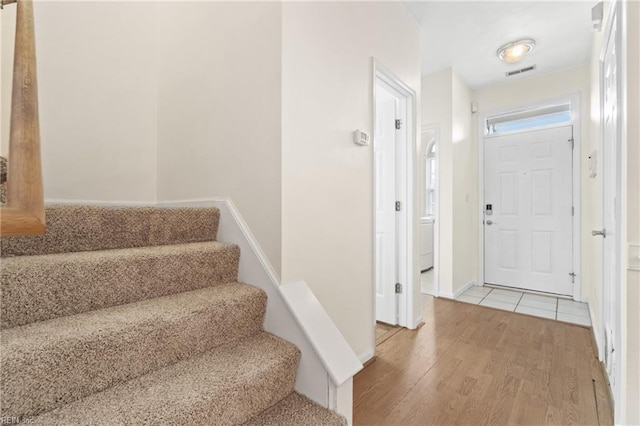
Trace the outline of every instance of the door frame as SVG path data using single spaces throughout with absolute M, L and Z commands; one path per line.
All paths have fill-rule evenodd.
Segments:
M 616 294 L 617 309 L 615 321 L 616 326 L 615 347 L 617 348 L 615 356 L 616 368 L 614 375 L 616 387 L 609 387 L 614 405 L 614 421 L 620 421 L 625 410 L 625 388 L 626 368 L 624 356 L 626 349 L 622 336 L 626 334 L 625 320 L 626 310 L 623 301 L 626 290 L 626 270 L 623 259 L 625 249 L 627 212 L 626 203 L 627 179 L 626 157 L 627 123 L 625 91 L 626 83 L 626 37 L 625 18 L 626 10 L 624 2 L 616 0 L 611 2 L 598 61 L 599 69 L 599 119 L 600 125 L 598 147 L 602 160 L 598 165 L 600 198 L 601 205 L 604 197 L 604 139 L 605 134 L 604 119 L 604 61 L 614 24 L 616 25 L 615 48 L 618 53 L 616 66 L 617 74 L 617 110 L 616 161 L 618 181 L 616 191 L 618 195 L 618 212 L 616 233 L 617 237 L 617 247 L 616 272 L 618 276 L 617 286 L 614 290 Z M 598 286 L 599 294 L 599 330 L 594 330 L 598 351 L 598 357 L 601 362 L 605 362 L 606 338 L 606 305 L 609 301 L 605 300 L 604 253 L 604 243 L 601 241 L 598 258 L 601 267 Z M 599 228 L 604 229 L 604 204 L 600 210 Z M 607 378 L 606 365 L 604 373 Z
M 398 214 L 399 223 L 397 236 L 398 262 L 399 281 L 403 284 L 403 291 L 398 296 L 398 325 L 411 329 L 415 329 L 419 323 L 415 307 L 416 291 L 420 289 L 415 286 L 417 275 L 414 271 L 414 259 L 417 252 L 415 243 L 416 203 L 414 203 L 415 159 L 417 131 L 416 102 L 416 92 L 408 85 L 395 75 L 392 71 L 373 57 L 372 60 L 372 148 L 376 142 L 375 134 L 376 118 L 376 88 L 379 80 L 395 90 L 406 102 L 406 124 L 405 141 L 403 141 L 404 153 L 404 171 L 396 170 L 396 176 L 403 172 L 403 177 L 402 193 L 398 200 L 403 202 L 404 207 Z M 372 237 L 372 275 L 371 296 L 373 304 L 372 315 L 372 346 L 375 352 L 376 298 L 375 284 L 376 266 L 375 214 L 377 188 L 375 174 L 377 163 L 374 155 L 372 155 L 372 210 L 373 220 L 371 233 Z
M 574 146 L 572 156 L 572 176 L 574 213 L 573 217 L 572 242 L 573 247 L 572 262 L 572 269 L 575 274 L 575 281 L 573 287 L 573 300 L 584 301 L 582 297 L 581 262 L 581 143 L 582 139 L 581 130 L 581 94 L 577 92 L 558 97 L 542 100 L 538 102 L 484 112 L 479 115 L 478 128 L 478 213 L 479 227 L 478 231 L 479 245 L 479 271 L 480 285 L 484 285 L 485 281 L 484 254 L 485 241 L 484 234 L 484 184 L 484 145 L 484 123 L 488 117 L 496 115 L 506 114 L 535 109 L 553 104 L 570 103 L 571 107 L 571 122 L 538 128 L 536 130 L 573 125 Z
M 421 128 L 420 137 L 424 132 L 433 131 L 435 135 L 435 143 L 434 141 L 436 155 L 435 160 L 436 177 L 435 182 L 436 190 L 434 220 L 434 225 L 433 270 L 434 268 L 433 281 L 434 297 L 439 297 L 440 293 L 439 281 L 439 262 L 440 258 L 439 254 L 440 222 L 440 168 L 440 146 L 440 124 L 432 124 L 428 125 L 423 125 Z M 420 178 L 424 181 L 424 172 Z M 422 155 L 420 160 L 424 163 L 424 159 Z

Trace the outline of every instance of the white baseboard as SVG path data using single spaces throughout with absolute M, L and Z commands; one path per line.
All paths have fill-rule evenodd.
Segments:
M 145 207 L 156 206 L 159 204 L 155 201 L 111 201 L 91 200 L 69 199 L 45 199 L 45 204 L 81 205 L 104 206 L 122 206 Z
M 599 321 L 594 321 L 595 316 L 590 303 L 587 304 L 592 327 L 591 328 L 592 333 L 596 344 L 596 349 L 599 361 L 604 361 L 604 345 L 601 338 L 600 325 Z
M 457 291 L 455 292 L 454 297 L 457 298 L 463 294 L 466 291 L 472 287 L 478 285 L 476 280 L 472 280 L 466 284 L 461 288 Z
M 373 358 L 374 354 L 374 349 L 370 348 L 357 355 L 357 356 L 362 364 L 364 364 L 368 361 Z
M 163 207 L 179 206 L 180 207 L 214 207 L 218 205 L 218 203 L 224 202 L 231 201 L 230 197 L 216 197 L 214 198 L 199 198 L 179 200 L 161 201 L 157 202 L 157 205 Z
M 221 197 L 217 197 L 215 198 L 201 198 L 180 200 L 162 201 L 127 201 L 117 200 L 113 201 L 95 200 L 73 199 L 54 199 L 56 198 L 45 199 L 45 204 L 83 205 L 102 206 L 131 206 L 154 207 L 209 207 L 216 206 L 218 202 L 229 200 L 229 198 Z
M 474 286 L 478 285 L 476 280 L 472 280 L 459 289 L 454 293 L 446 292 L 442 292 L 442 291 L 438 294 L 442 297 L 452 299 L 456 299 L 466 291 L 473 286 Z

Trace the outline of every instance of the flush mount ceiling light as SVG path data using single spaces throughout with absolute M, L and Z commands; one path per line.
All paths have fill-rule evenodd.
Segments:
M 510 64 L 518 62 L 524 58 L 531 51 L 535 45 L 535 40 L 531 39 L 524 39 L 511 42 L 506 44 L 498 49 L 497 53 L 500 59 Z

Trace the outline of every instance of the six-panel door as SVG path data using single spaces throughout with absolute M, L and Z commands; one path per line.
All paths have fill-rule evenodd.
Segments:
M 485 247 L 485 283 L 495 284 L 564 295 L 572 295 L 572 226 L 572 126 L 556 128 L 485 138 L 484 162 L 485 166 L 485 215 L 484 219 Z M 491 205 L 491 214 L 487 215 L 487 204 Z

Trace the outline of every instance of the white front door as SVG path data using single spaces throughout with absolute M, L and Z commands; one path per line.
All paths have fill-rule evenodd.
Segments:
M 391 324 L 397 324 L 397 297 L 395 293 L 395 284 L 398 278 L 397 245 L 397 228 L 395 207 L 396 197 L 396 135 L 395 122 L 397 115 L 398 102 L 391 89 L 381 83 L 376 86 L 376 120 L 374 144 L 375 168 L 375 235 L 376 263 L 375 278 L 376 320 Z
M 620 254 L 618 250 L 619 223 L 618 219 L 620 210 L 619 199 L 620 176 L 619 169 L 619 137 L 617 80 L 618 76 L 616 52 L 616 23 L 614 19 L 608 39 L 602 66 L 603 78 L 602 82 L 603 86 L 603 186 L 602 200 L 603 216 L 603 227 L 601 231 L 604 235 L 602 249 L 603 258 L 602 281 L 604 320 L 604 343 L 605 365 L 614 397 L 617 396 L 616 385 L 616 372 L 618 343 L 618 323 L 619 303 L 618 299 L 619 283 L 619 264 Z
M 556 128 L 485 138 L 484 146 L 485 206 L 484 226 L 485 240 L 485 282 L 493 284 L 564 295 L 572 295 L 572 251 L 573 205 L 572 174 L 572 125 Z

